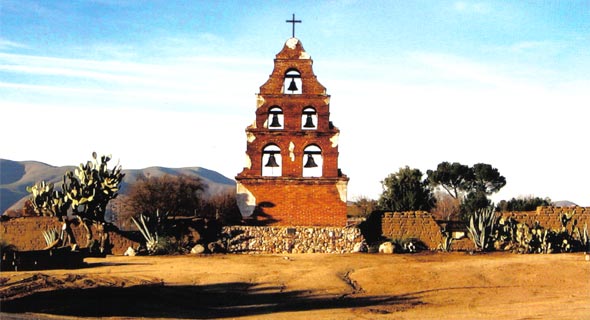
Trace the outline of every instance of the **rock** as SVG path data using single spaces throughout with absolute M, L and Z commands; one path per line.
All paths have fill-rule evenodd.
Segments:
M 394 251 L 394 247 L 392 243 L 390 242 L 383 242 L 379 247 L 379 253 L 383 253 L 392 254 Z
M 205 252 L 205 247 L 202 245 L 201 244 L 197 244 L 191 249 L 190 253 L 193 254 L 201 254 Z
M 220 241 L 216 241 L 218 242 L 213 242 L 209 243 L 207 247 L 211 253 L 221 253 L 225 252 L 223 245 Z
M 359 243 L 355 243 L 352 251 L 353 253 L 368 252 L 368 248 L 365 242 L 357 242 Z
M 127 247 L 129 248 L 125 251 L 124 256 L 136 256 L 136 251 L 131 247 Z

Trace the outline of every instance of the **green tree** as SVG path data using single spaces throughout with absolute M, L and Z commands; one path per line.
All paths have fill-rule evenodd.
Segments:
M 506 185 L 506 179 L 499 173 L 498 169 L 492 167 L 491 165 L 482 163 L 477 163 L 472 167 L 473 175 L 473 180 L 471 184 L 471 191 L 483 192 L 487 195 L 490 195 L 498 191 Z
M 434 207 L 436 201 L 432 191 L 430 188 L 427 180 L 423 179 L 423 173 L 418 169 L 412 169 L 407 166 L 405 168 L 401 168 L 396 174 L 391 174 L 382 181 L 383 192 L 378 201 L 378 206 L 381 210 L 400 211 L 398 212 L 406 211 L 423 210 L 428 211 Z
M 488 164 L 482 163 L 478 163 L 471 167 L 455 162 L 451 164 L 447 162 L 442 162 L 437 166 L 437 170 L 427 170 L 428 180 L 431 187 L 440 187 L 446 191 L 450 196 L 457 199 L 461 199 L 461 213 L 464 218 L 468 218 L 475 210 L 485 208 L 491 205 L 491 201 L 487 197 L 500 190 L 506 183 L 506 179 L 501 175 L 497 169 Z
M 547 197 L 548 198 L 543 199 L 539 197 L 528 196 L 528 197 L 517 198 L 513 198 L 508 201 L 504 200 L 500 201 L 496 207 L 496 211 L 531 211 L 535 210 L 539 206 L 551 206 L 551 199 Z
M 476 190 L 469 193 L 465 196 L 461 204 L 460 209 L 461 216 L 465 221 L 469 220 L 470 216 L 475 212 L 480 209 L 488 208 L 488 207 L 492 206 L 491 200 L 489 200 L 487 196 L 484 192 Z
M 474 180 L 474 174 L 472 169 L 465 165 L 463 165 L 457 162 L 452 163 L 446 162 L 441 162 L 435 171 L 431 170 L 427 170 L 428 181 L 431 186 L 436 187 L 440 186 L 452 197 L 455 199 L 459 199 L 462 193 L 469 190 Z

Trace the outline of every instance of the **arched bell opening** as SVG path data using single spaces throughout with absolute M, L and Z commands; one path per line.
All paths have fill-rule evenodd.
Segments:
M 284 127 L 284 116 L 283 112 L 281 108 L 277 106 L 274 106 L 269 109 L 268 113 L 268 117 L 266 123 L 266 127 L 271 130 L 276 130 L 283 129 Z
M 323 160 L 322 152 L 320 148 L 316 145 L 310 145 L 304 148 L 303 157 L 303 172 L 302 177 L 322 177 Z
M 299 71 L 295 69 L 289 69 L 285 74 L 283 90 L 283 93 L 288 94 L 301 94 L 302 92 L 302 82 L 301 75 Z
M 301 128 L 304 130 L 313 130 L 317 129 L 318 120 L 317 117 L 317 113 L 314 107 L 307 107 L 303 109 L 301 121 Z
M 280 153 L 280 149 L 277 145 L 271 144 L 263 147 L 262 158 L 262 176 L 271 176 L 277 177 L 282 175 L 282 158 Z

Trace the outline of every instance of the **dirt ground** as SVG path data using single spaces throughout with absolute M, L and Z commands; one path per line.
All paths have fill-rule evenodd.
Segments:
M 423 253 L 402 255 L 358 254 L 229 255 L 142 257 L 110 256 L 106 258 L 85 259 L 89 266 L 82 269 L 21 272 L 2 272 L 0 276 L 1 319 L 61 319 L 84 317 L 123 319 L 133 318 L 214 319 L 507 319 L 590 319 L 590 262 L 585 261 L 583 254 L 525 255 L 501 253 L 471 255 L 464 253 Z

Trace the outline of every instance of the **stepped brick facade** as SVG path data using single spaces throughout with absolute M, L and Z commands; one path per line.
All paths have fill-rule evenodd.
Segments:
M 237 174 L 237 200 L 243 217 L 252 219 L 258 223 L 270 225 L 313 226 L 342 226 L 346 224 L 347 177 L 343 175 L 338 167 L 338 145 L 339 129 L 334 126 L 330 120 L 330 96 L 326 94 L 326 88 L 318 82 L 312 68 L 313 62 L 298 39 L 290 37 L 275 58 L 273 71 L 266 83 L 261 86 L 258 96 L 254 123 L 246 128 L 247 147 L 246 152 L 246 165 L 241 173 Z

